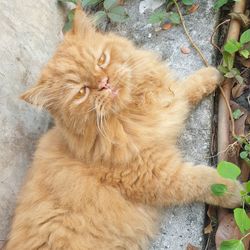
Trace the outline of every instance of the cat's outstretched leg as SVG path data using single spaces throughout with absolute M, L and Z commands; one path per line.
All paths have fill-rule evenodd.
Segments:
M 177 205 L 183 203 L 187 203 L 195 201 L 204 202 L 210 204 L 227 208 L 235 208 L 241 204 L 241 199 L 240 190 L 242 190 L 242 186 L 238 181 L 234 181 L 229 179 L 225 179 L 218 175 L 217 171 L 211 167 L 205 166 L 193 166 L 189 163 L 184 163 L 180 166 L 172 177 L 171 181 L 165 186 L 163 192 L 167 202 L 168 202 L 169 200 L 170 204 Z M 212 192 L 210 187 L 214 184 L 223 184 L 227 186 L 227 190 L 224 195 L 220 196 L 215 196 Z
M 216 88 L 222 81 L 223 77 L 217 69 L 213 67 L 208 67 L 199 70 L 181 82 L 181 87 L 184 92 L 183 94 L 187 97 L 189 102 L 191 105 L 195 105 L 199 102 L 206 96 L 212 93 Z
M 124 176 L 123 183 L 125 189 L 125 193 L 132 199 L 153 205 L 166 206 L 173 205 L 177 205 L 194 202 L 203 202 L 227 208 L 233 208 L 239 206 L 241 202 L 241 198 L 240 191 L 242 188 L 241 184 L 237 181 L 235 181 L 221 177 L 213 167 L 199 165 L 195 166 L 191 163 L 183 162 L 179 156 L 172 151 L 165 154 L 165 159 L 160 159 L 160 155 L 154 152 L 154 155 L 150 161 L 151 165 L 147 167 L 147 172 L 142 172 L 136 179 L 136 173 L 131 172 L 133 178 Z M 227 186 L 227 190 L 224 195 L 217 197 L 212 192 L 210 187 L 214 184 L 223 184 Z M 131 182 L 135 179 L 135 183 Z

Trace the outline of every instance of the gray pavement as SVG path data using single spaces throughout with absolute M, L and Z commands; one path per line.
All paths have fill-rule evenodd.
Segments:
M 15 204 L 16 196 L 23 180 L 38 138 L 47 130 L 49 122 L 49 116 L 25 104 L 18 99 L 20 93 L 35 82 L 41 68 L 52 54 L 61 37 L 61 28 L 63 24 L 63 13 L 61 8 L 56 5 L 57 0 L 49 1 L 45 0 L 35 1 L 25 0 L 21 1 L 15 0 L 10 1 L 0 0 L 0 17 L 2 29 L 0 41 L 0 130 L 0 247 L 7 234 L 10 220 Z M 117 25 L 110 25 L 109 28 L 124 36 L 131 38 L 138 45 L 161 54 L 163 59 L 177 72 L 181 78 L 204 66 L 198 56 L 189 45 L 181 27 L 175 27 L 167 31 L 156 32 L 154 27 L 148 23 L 148 17 L 154 8 L 161 5 L 162 0 L 126 0 L 125 5 L 130 17 L 125 23 Z M 156 249 L 184 250 L 189 243 L 202 249 L 204 242 L 203 232 L 205 213 L 204 205 L 200 204 L 171 208 L 164 210 L 160 231 L 152 245 L 151 250 Z M 179 144 L 186 159 L 198 163 L 204 163 L 209 164 L 209 156 L 211 137 L 211 124 L 213 105 L 212 96 L 202 102 L 197 109 L 193 111 L 181 138 Z M 215 55 L 209 41 L 216 20 L 216 16 L 212 9 L 213 0 L 204 1 L 199 0 L 200 6 L 198 12 L 185 17 L 190 33 L 200 46 L 210 63 Z M 190 54 L 181 54 L 180 47 L 188 47 L 192 50 Z

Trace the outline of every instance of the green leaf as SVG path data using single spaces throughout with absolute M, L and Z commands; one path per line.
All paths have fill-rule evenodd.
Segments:
M 63 28 L 63 33 L 64 33 L 70 30 L 72 27 L 74 16 L 74 9 L 73 9 L 69 11 L 67 16 L 67 20 Z
M 224 161 L 220 161 L 217 167 L 217 171 L 222 177 L 234 180 L 236 180 L 239 175 L 240 175 L 241 171 L 239 167 L 234 164 L 230 162 Z
M 240 55 L 241 55 L 245 58 L 248 59 L 248 58 L 250 54 L 250 52 L 248 50 L 244 49 L 239 51 Z
M 246 215 L 246 211 L 242 208 L 238 208 L 234 209 L 234 218 L 236 222 L 237 226 L 238 226 L 242 234 L 243 234 L 250 229 L 250 220 L 247 214 Z
M 233 78 L 237 76 L 238 75 L 240 75 L 240 71 L 236 68 L 232 68 L 229 72 L 225 74 L 225 77 L 229 78 Z
M 182 3 L 185 5 L 193 5 L 195 1 L 193 0 L 182 0 Z
M 172 12 L 171 14 L 170 12 L 169 18 L 172 24 L 180 24 L 180 17 L 178 13 L 174 12 Z
M 243 242 L 240 240 L 236 240 L 232 239 L 232 240 L 223 241 L 220 246 L 220 250 L 245 250 L 245 248 Z
M 75 9 L 69 11 L 67 16 L 68 20 L 72 22 L 74 18 L 74 12 L 75 14 L 74 10 Z
M 113 8 L 107 13 L 108 17 L 112 20 L 110 21 L 117 22 L 123 22 L 128 16 L 124 8 L 125 7 L 119 6 Z
M 104 12 L 106 11 L 99 11 L 95 13 L 94 17 L 94 21 L 96 25 L 98 25 L 104 21 L 107 16 L 108 15 Z
M 241 43 L 240 43 L 235 40 L 231 39 L 232 40 L 227 41 L 225 45 L 224 46 L 224 50 L 231 54 L 235 53 L 236 52 L 242 47 Z
M 222 74 L 225 74 L 229 72 L 228 68 L 221 65 L 220 66 L 219 64 L 218 69 Z
M 212 185 L 211 186 L 211 190 L 213 194 L 217 196 L 221 196 L 224 195 L 224 194 L 227 190 L 227 186 L 223 184 L 214 184 Z
M 68 21 L 64 24 L 63 30 L 63 34 L 64 33 L 68 31 L 72 28 L 72 22 Z
M 242 113 L 240 109 L 235 109 L 237 110 L 234 110 L 232 114 L 234 119 L 235 120 L 239 119 L 244 113 L 243 111 Z
M 242 76 L 238 75 L 236 75 L 235 78 L 238 82 L 240 84 L 244 84 L 244 78 Z
M 114 7 L 118 5 L 118 4 L 117 0 L 105 0 L 103 6 L 104 4 L 104 8 L 107 10 L 109 10 Z
M 245 187 L 247 192 L 249 193 L 250 191 L 250 181 L 249 181 L 245 183 Z
M 246 151 L 242 151 L 240 154 L 240 158 L 242 159 L 246 159 L 248 156 L 248 152 Z
M 229 0 L 217 0 L 214 4 L 214 6 L 213 6 L 216 11 L 220 10 L 218 9 L 220 8 L 229 2 L 227 1 Z
M 166 17 L 167 19 L 167 13 L 164 11 L 163 11 L 159 10 L 161 11 L 156 11 L 152 14 L 149 17 L 149 23 L 153 24 L 162 22 Z
M 246 151 L 250 151 L 250 144 L 245 144 L 244 148 Z
M 58 0 L 58 2 L 62 2 L 65 3 L 70 2 L 76 4 L 77 4 L 77 0 Z
M 243 44 L 250 42 L 250 29 L 249 29 L 244 32 L 242 34 L 240 38 L 240 43 Z
M 248 195 L 249 196 L 245 196 L 245 202 L 248 204 L 250 204 L 250 196 Z
M 223 51 L 223 66 L 228 68 L 229 71 L 233 68 L 234 60 L 233 61 L 233 56 L 229 53 L 225 51 Z
M 234 78 L 235 76 L 231 71 L 229 72 L 224 75 L 224 76 L 228 78 Z
M 97 4 L 101 2 L 103 0 L 82 0 L 82 4 L 84 7 L 97 5 Z

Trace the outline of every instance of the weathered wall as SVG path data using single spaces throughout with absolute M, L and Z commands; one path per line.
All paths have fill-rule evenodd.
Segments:
M 15 205 L 16 195 L 19 189 L 31 159 L 32 153 L 37 140 L 40 136 L 47 128 L 49 119 L 47 115 L 36 110 L 19 99 L 19 95 L 31 85 L 35 82 L 42 67 L 47 61 L 52 54 L 61 37 L 61 30 L 63 23 L 63 14 L 56 0 L 51 1 L 45 0 L 34 1 L 26 0 L 0 0 L 0 22 L 1 26 L 0 43 L 0 241 L 0 248 L 6 236 L 11 216 Z

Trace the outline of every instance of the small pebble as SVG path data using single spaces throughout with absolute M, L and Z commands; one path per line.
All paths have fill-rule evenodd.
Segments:
M 162 30 L 162 28 L 160 27 L 156 27 L 155 30 L 155 32 L 158 32 Z
M 191 51 L 189 48 L 185 47 L 181 47 L 180 49 L 183 54 L 189 54 Z

